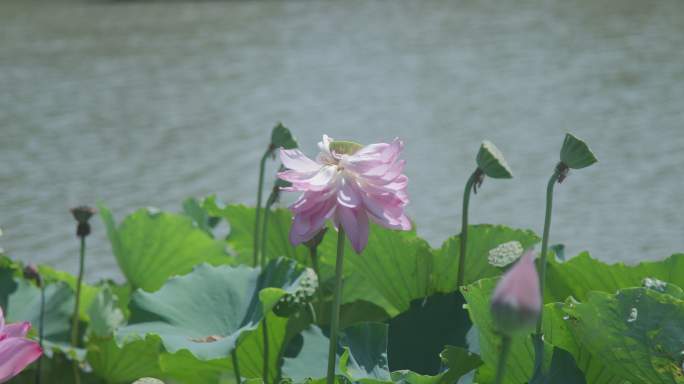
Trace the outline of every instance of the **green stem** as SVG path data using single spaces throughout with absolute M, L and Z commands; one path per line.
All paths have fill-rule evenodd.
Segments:
M 262 229 L 262 235 L 261 235 L 259 252 L 260 256 L 260 261 L 259 265 L 263 268 L 267 262 L 267 256 L 266 249 L 267 241 L 268 225 L 271 214 L 272 199 L 269 198 L 264 209 Z
M 262 334 L 264 342 L 263 343 L 264 348 L 263 369 L 263 380 L 264 384 L 268 384 L 269 362 L 269 353 L 268 330 L 268 325 L 266 317 L 264 317 L 263 321 Z
M 506 364 L 510 350 L 511 342 L 511 337 L 507 335 L 502 335 L 502 342 L 501 353 L 500 353 L 495 382 L 495 384 L 501 384 L 503 381 L 506 365 Z
M 45 302 L 45 289 L 42 282 L 40 287 L 41 293 L 40 307 L 39 328 L 39 344 L 42 350 L 43 348 L 44 326 Z M 36 384 L 41 384 L 42 366 L 42 355 L 38 358 L 37 365 L 36 380 Z
M 539 283 L 542 302 L 544 297 L 545 280 L 547 265 L 546 259 L 547 257 L 549 236 L 552 213 L 553 195 L 554 187 L 561 174 L 560 169 L 562 164 L 559 164 L 547 184 L 545 217 L 541 251 Z M 533 339 L 535 346 L 535 354 L 534 375 L 539 374 L 543 364 L 544 356 L 542 338 L 543 310 L 537 319 L 536 330 Z
M 254 232 L 253 257 L 253 267 L 258 265 L 259 250 L 258 248 L 260 244 L 259 239 L 260 222 L 261 216 L 260 216 L 262 197 L 263 187 L 263 183 L 265 168 L 265 164 L 268 157 L 271 151 L 267 150 L 262 157 L 260 161 L 257 195 L 256 212 Z
M 85 236 L 80 236 L 80 248 L 79 269 L 76 287 L 76 292 L 74 312 L 72 318 L 71 343 L 74 348 L 78 348 L 79 324 L 79 317 L 80 298 L 84 271 L 85 251 Z M 80 384 L 80 374 L 77 361 L 74 361 L 74 378 L 76 384 Z
M 317 246 L 313 247 L 309 247 L 312 267 L 316 275 L 319 280 L 319 286 L 317 290 L 318 299 L 319 301 L 319 305 L 322 305 L 324 301 L 324 296 L 320 284 L 321 280 L 322 281 L 320 273 Z
M 263 270 L 266 264 L 266 242 L 271 209 L 270 209 L 273 204 L 273 198 L 269 197 L 266 204 L 264 212 L 264 217 L 262 229 L 261 245 L 259 251 L 260 255 L 260 264 Z M 263 339 L 263 349 L 264 353 L 263 358 L 263 379 L 265 384 L 268 384 L 269 360 L 269 350 L 268 327 L 267 320 L 265 314 L 263 321 L 262 333 Z
M 337 336 L 339 324 L 339 317 L 340 309 L 343 267 L 345 236 L 344 229 L 340 225 L 338 232 L 335 278 L 334 296 L 331 316 L 330 337 L 327 372 L 327 384 L 334 384 L 335 378 L 335 365 L 337 345 Z
M 240 373 L 238 360 L 237 355 L 237 346 L 236 346 L 231 353 L 231 357 L 236 381 L 237 384 L 241 384 L 241 377 Z
M 457 289 L 464 284 L 465 274 L 465 265 L 467 245 L 468 223 L 468 210 L 470 197 L 473 186 L 482 173 L 478 167 L 471 175 L 467 181 L 464 190 L 462 214 L 462 228 L 460 236 L 460 250 L 459 265 L 457 279 Z

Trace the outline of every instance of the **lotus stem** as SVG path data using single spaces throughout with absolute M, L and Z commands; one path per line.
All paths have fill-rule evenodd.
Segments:
M 311 261 L 313 270 L 318 278 L 321 279 L 320 275 L 319 262 L 318 254 L 317 250 L 318 246 L 309 247 Z M 320 285 L 317 290 L 318 297 L 319 301 L 320 306 L 324 301 L 324 296 Z
M 501 384 L 503 381 L 507 361 L 510 350 L 512 339 L 511 341 L 511 336 L 507 335 L 502 335 L 501 340 L 502 338 L 502 344 L 497 369 L 495 384 Z
M 80 300 L 83 276 L 84 272 L 85 249 L 86 247 L 85 240 L 85 236 L 80 236 L 80 248 L 79 269 L 76 286 L 76 290 L 75 303 L 74 310 L 72 318 L 71 341 L 72 346 L 76 348 L 78 346 L 79 324 L 79 316 Z
M 42 351 L 43 349 L 44 327 L 45 303 L 45 289 L 43 284 L 41 282 L 40 289 L 41 296 L 40 300 L 40 304 L 39 331 L 39 344 Z M 42 355 L 38 358 L 37 365 L 36 380 L 36 384 L 41 384 L 42 368 Z
M 264 384 L 268 384 L 269 362 L 269 351 L 268 332 L 268 328 L 266 316 L 264 316 L 262 330 L 264 352 L 263 365 L 263 380 Z
M 72 318 L 71 340 L 71 344 L 74 348 L 78 347 L 80 302 L 82 283 L 84 272 L 85 253 L 86 243 L 85 241 L 86 235 L 80 236 L 80 246 L 79 269 L 76 286 L 76 293 L 74 310 Z M 80 384 L 80 370 L 78 366 L 78 361 L 75 360 L 73 366 L 75 383 Z
M 233 365 L 234 374 L 235 374 L 236 383 L 239 384 L 241 383 L 241 377 L 240 373 L 238 360 L 237 355 L 237 344 L 236 346 L 231 353 L 231 357 Z
M 545 280 L 547 265 L 546 259 L 547 259 L 549 236 L 552 213 L 553 196 L 554 186 L 558 182 L 566 167 L 563 163 L 559 163 L 547 184 L 546 199 L 545 217 L 542 241 L 540 261 L 540 292 L 543 304 L 545 285 Z M 542 336 L 543 310 L 542 310 L 537 320 L 535 336 L 533 334 L 533 341 L 535 345 L 535 355 L 534 374 L 538 374 L 543 366 L 544 357 Z
M 270 196 L 264 208 L 262 228 L 262 234 L 260 240 L 260 245 L 259 249 L 260 261 L 259 265 L 263 268 L 267 263 L 267 254 L 266 250 L 268 229 L 271 212 L 271 208 L 275 201 Z
M 335 277 L 334 296 L 331 314 L 330 337 L 327 372 L 327 384 L 334 384 L 335 378 L 335 367 L 337 344 L 337 335 L 338 333 L 342 283 L 345 235 L 343 227 L 339 225 L 338 236 Z
M 260 225 L 261 213 L 261 206 L 263 190 L 263 184 L 265 168 L 265 164 L 267 159 L 271 152 L 270 148 L 265 151 L 265 152 L 260 161 L 259 171 L 259 175 L 257 193 L 256 212 L 254 232 L 253 239 L 254 237 L 253 250 L 253 266 L 257 267 L 259 260 L 259 248 L 260 243 L 259 238 Z
M 483 174 L 481 170 L 478 167 L 471 175 L 467 181 L 464 190 L 462 214 L 462 228 L 460 236 L 460 253 L 457 280 L 457 288 L 464 284 L 465 274 L 465 264 L 467 249 L 468 219 L 468 214 L 470 195 L 474 187 Z

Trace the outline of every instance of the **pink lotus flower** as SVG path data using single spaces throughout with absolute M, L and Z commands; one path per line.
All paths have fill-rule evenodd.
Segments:
M 408 201 L 406 190 L 408 178 L 402 174 L 405 161 L 398 158 L 403 148 L 402 140 L 396 139 L 390 143 L 380 143 L 363 146 L 354 142 L 334 141 L 325 135 L 319 144 L 320 152 L 314 161 L 297 149 L 281 149 L 280 157 L 287 170 L 279 173 L 278 177 L 293 184 L 284 190 L 304 192 L 290 208 L 294 214 L 293 224 L 290 233 L 290 240 L 293 246 L 310 240 L 324 227 L 327 220 L 332 220 L 336 227 L 342 226 L 357 253 L 362 252 L 368 242 L 369 220 L 391 229 L 409 230 L 412 224 L 403 211 Z
M 496 287 L 492 297 L 491 308 L 494 319 L 499 330 L 507 334 L 526 330 L 535 324 L 540 313 L 542 305 L 538 274 L 534 263 L 535 257 L 534 252 L 528 250 L 510 270 L 506 272 Z
M 24 338 L 31 327 L 29 322 L 5 324 L 2 308 L 0 308 L 0 383 L 4 383 L 18 374 L 27 366 L 41 356 L 42 350 L 36 342 Z

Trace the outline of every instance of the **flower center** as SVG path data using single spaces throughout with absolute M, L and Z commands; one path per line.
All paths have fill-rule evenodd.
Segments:
M 330 150 L 335 153 L 338 154 L 352 155 L 362 148 L 364 147 L 360 144 L 355 142 L 349 141 L 332 141 L 329 146 Z

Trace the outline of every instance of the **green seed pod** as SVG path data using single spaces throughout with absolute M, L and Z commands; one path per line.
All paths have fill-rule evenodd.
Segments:
M 338 141 L 336 140 L 331 142 L 329 147 L 331 151 L 336 153 L 341 154 L 351 155 L 355 153 L 364 146 L 356 142 L 348 141 Z
M 485 140 L 482 143 L 476 159 L 478 168 L 484 172 L 486 176 L 493 178 L 504 178 L 502 179 L 512 178 L 512 173 L 509 166 L 500 151 L 492 142 Z
M 598 160 L 588 146 L 584 141 L 569 133 L 565 137 L 560 156 L 561 162 L 571 169 L 579 169 L 587 167 L 597 162 Z
M 280 123 L 279 123 L 272 129 L 271 144 L 271 148 L 275 149 L 281 147 L 285 149 L 293 149 L 298 147 L 298 144 L 296 140 L 293 136 L 289 129 Z

